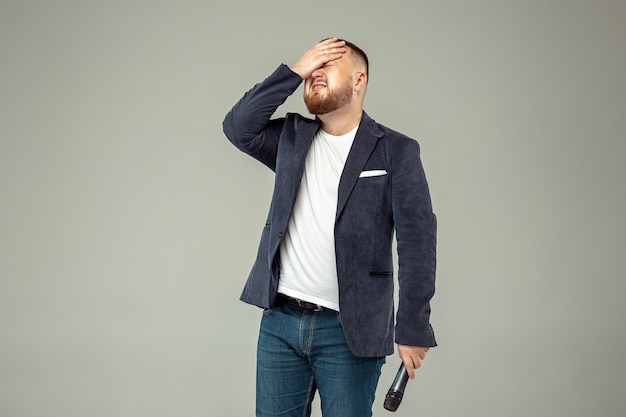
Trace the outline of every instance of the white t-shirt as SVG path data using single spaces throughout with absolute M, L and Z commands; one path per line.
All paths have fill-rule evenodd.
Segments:
M 350 149 L 357 131 L 358 126 L 343 136 L 331 135 L 320 129 L 315 135 L 305 161 L 305 169 L 287 231 L 280 248 L 280 257 L 281 261 L 278 291 L 283 294 L 321 305 L 328 308 L 339 311 L 339 299 L 334 238 L 334 229 L 337 206 L 339 181 Z

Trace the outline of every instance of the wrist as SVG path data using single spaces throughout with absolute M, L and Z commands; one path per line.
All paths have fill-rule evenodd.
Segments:
M 296 64 L 297 65 L 290 66 L 289 69 L 296 74 L 303 80 L 304 80 L 307 78 L 303 69 Z

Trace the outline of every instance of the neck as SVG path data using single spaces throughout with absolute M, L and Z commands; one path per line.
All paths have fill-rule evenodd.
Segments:
M 346 134 L 356 127 L 361 121 L 363 111 L 361 107 L 350 108 L 348 105 L 332 112 L 318 116 L 322 124 L 321 128 L 326 132 L 332 135 L 339 136 Z

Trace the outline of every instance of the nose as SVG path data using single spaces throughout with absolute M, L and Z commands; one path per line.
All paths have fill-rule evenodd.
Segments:
M 323 76 L 323 70 L 322 68 L 318 68 L 311 73 L 311 77 L 313 78 L 317 78 Z

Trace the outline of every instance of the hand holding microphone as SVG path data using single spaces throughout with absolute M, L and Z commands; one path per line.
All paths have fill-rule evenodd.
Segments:
M 386 396 L 384 403 L 384 408 L 390 411 L 395 412 L 398 408 L 403 398 L 406 385 L 409 379 L 415 378 L 414 369 L 408 370 L 403 361 Z M 408 356 L 416 369 L 421 366 L 421 362 L 425 357 L 427 351 L 428 353 L 429 348 L 417 347 L 398 345 L 400 356 L 403 359 Z
M 404 364 L 402 363 L 390 388 L 385 398 L 384 404 L 384 408 L 390 411 L 395 412 L 398 408 L 402 400 L 404 395 L 404 391 L 409 378 L 407 370 Z

